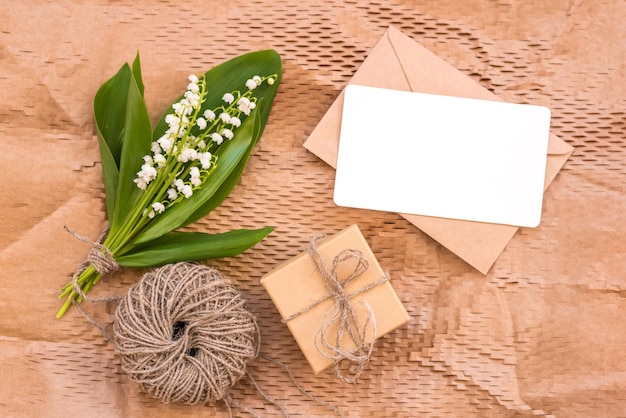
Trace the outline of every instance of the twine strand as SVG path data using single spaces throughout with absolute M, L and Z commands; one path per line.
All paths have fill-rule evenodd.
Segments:
M 371 357 L 376 336 L 376 326 L 375 315 L 370 306 L 366 303 L 367 316 L 362 326 L 358 325 L 355 310 L 350 300 L 358 295 L 365 293 L 389 280 L 387 275 L 350 293 L 346 293 L 347 286 L 366 271 L 369 267 L 369 263 L 361 251 L 354 249 L 345 249 L 333 258 L 332 269 L 328 268 L 324 259 L 317 248 L 317 242 L 325 236 L 319 234 L 311 240 L 308 252 L 324 281 L 328 294 L 316 300 L 282 321 L 286 323 L 307 312 L 326 300 L 334 299 L 334 306 L 324 315 L 321 326 L 315 337 L 315 345 L 320 354 L 332 360 L 335 373 L 340 380 L 349 383 L 355 383 L 366 367 Z M 346 279 L 340 279 L 338 275 L 338 268 L 343 264 L 352 260 L 356 260 L 356 266 Z M 353 349 L 342 348 L 341 342 L 347 334 L 356 345 Z M 337 329 L 333 339 L 329 334 L 333 329 Z
M 325 407 L 334 412 L 342 418 L 345 416 L 338 407 L 329 403 L 314 395 L 310 392 L 305 389 L 298 381 L 293 374 L 291 370 L 287 365 L 280 361 L 262 353 L 258 356 L 277 365 L 283 369 L 283 370 L 288 376 L 292 382 L 301 393 L 319 405 Z

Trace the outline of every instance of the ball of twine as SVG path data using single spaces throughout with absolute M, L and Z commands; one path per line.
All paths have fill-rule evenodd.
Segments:
M 255 317 L 246 307 L 245 301 L 229 280 L 225 279 L 217 270 L 203 265 L 188 263 L 178 263 L 164 266 L 146 274 L 130 289 L 117 308 L 114 335 L 116 350 L 121 358 L 123 368 L 132 380 L 137 382 L 150 395 L 167 403 L 200 404 L 225 399 L 227 392 L 246 372 L 246 364 L 258 354 L 259 335 Z

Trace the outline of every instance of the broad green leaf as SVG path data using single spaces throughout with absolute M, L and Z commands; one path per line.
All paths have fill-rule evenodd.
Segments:
M 142 157 L 150 152 L 152 131 L 149 117 L 145 103 L 140 93 L 135 77 L 130 77 L 130 82 L 126 104 L 126 114 L 122 140 L 122 147 L 120 163 L 120 169 L 116 201 L 121 202 L 123 198 L 124 204 L 116 205 L 113 218 L 109 220 L 111 227 L 110 235 L 114 233 L 134 209 L 143 192 L 137 187 L 133 181 L 142 164 Z
M 114 158 L 118 167 L 122 149 L 122 138 L 125 124 L 126 114 L 126 107 L 129 87 L 132 74 L 128 64 L 124 64 L 115 76 L 105 82 L 99 89 L 94 99 L 94 115 L 97 127 L 102 135 Z
M 117 74 L 103 84 L 99 89 L 94 99 L 94 115 L 102 160 L 102 165 L 107 205 L 107 216 L 112 219 L 116 200 L 120 161 L 122 146 L 122 139 L 126 115 L 126 106 L 131 74 L 130 67 L 126 64 L 120 68 Z
M 124 128 L 125 124 L 127 99 L 131 76 L 135 78 L 141 96 L 143 96 L 144 86 L 142 80 L 139 53 L 132 64 L 132 72 L 127 64 L 121 67 L 117 74 L 102 85 L 95 96 L 94 103 L 94 115 L 101 156 L 107 207 L 107 215 L 109 219 L 113 219 L 116 199 Z
M 115 208 L 115 204 L 119 174 L 119 169 L 116 160 L 112 153 L 99 129 L 97 129 L 103 174 L 103 179 L 106 197 L 106 201 L 107 215 L 108 219 L 113 219 Z
M 267 227 L 256 230 L 248 230 L 242 229 L 216 234 L 212 234 L 188 232 L 172 232 L 139 247 L 127 254 L 116 259 L 119 264 L 125 267 L 151 267 L 181 261 L 191 261 L 236 256 L 256 244 L 272 232 L 273 228 Z

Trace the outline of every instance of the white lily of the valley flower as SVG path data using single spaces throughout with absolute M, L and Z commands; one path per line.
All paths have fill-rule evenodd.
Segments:
M 189 198 L 193 195 L 193 191 L 191 186 L 186 184 L 181 188 L 180 192 L 186 197 L 184 198 Z
M 216 133 L 212 133 L 211 136 L 212 141 L 218 144 L 219 145 L 221 145 L 223 141 L 223 137 L 220 134 Z
M 220 114 L 220 119 L 225 123 L 229 123 L 231 120 L 231 115 L 226 112 L 224 112 Z
M 247 116 L 250 114 L 251 110 L 255 109 L 256 108 L 256 104 L 255 102 L 250 100 L 246 97 L 241 97 L 238 101 L 237 106 L 238 104 L 238 110 L 239 110 Z
M 209 152 L 206 152 L 199 154 L 199 161 L 203 169 L 207 169 L 211 167 L 212 154 Z
M 230 120 L 230 124 L 234 126 L 235 128 L 240 126 L 241 124 L 241 120 L 237 117 L 232 117 Z
M 195 82 L 194 84 L 193 82 L 188 84 L 187 89 L 188 90 L 194 93 L 198 93 L 200 91 L 199 87 Z
M 152 209 L 157 213 L 163 213 L 165 210 L 165 206 L 160 202 L 156 202 L 152 204 Z
M 223 95 L 222 100 L 228 104 L 232 104 L 234 100 L 234 98 L 233 94 L 229 93 L 227 93 Z
M 165 153 L 169 153 L 172 148 L 173 142 L 169 135 L 165 135 L 160 138 L 157 141 L 159 145 Z
M 144 181 L 147 185 L 148 184 L 157 176 L 157 171 L 151 164 L 145 163 L 147 164 L 142 165 L 141 169 L 142 170 L 137 173 L 137 177 Z
M 206 129 L 207 125 L 207 121 L 203 118 L 197 118 L 196 121 L 197 126 L 202 130 Z
M 232 131 L 228 129 L 223 129 L 221 133 L 223 137 L 227 138 L 228 140 L 232 139 L 234 135 Z
M 195 160 L 197 156 L 197 152 L 195 149 L 191 148 L 184 148 L 179 154 L 177 158 L 177 161 L 184 163 Z
M 143 179 L 139 178 L 136 178 L 132 181 L 137 185 L 138 188 L 142 190 L 146 190 L 147 188 L 147 184 Z
M 199 186 L 201 183 L 200 176 L 200 172 L 198 168 L 199 167 L 192 167 L 189 174 L 190 178 L 190 183 L 194 186 Z
M 184 96 L 188 101 L 190 105 L 193 109 L 197 108 L 200 104 L 200 96 L 197 94 L 191 91 L 187 91 Z
M 159 168 L 163 167 L 166 163 L 166 159 L 163 155 L 159 153 L 155 153 L 154 158 L 154 163 L 156 163 Z
M 206 109 L 203 114 L 206 119 L 207 120 L 211 121 L 215 119 L 215 113 L 210 109 Z

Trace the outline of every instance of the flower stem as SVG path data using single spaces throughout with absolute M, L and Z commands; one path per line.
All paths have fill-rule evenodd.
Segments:
M 57 313 L 56 318 L 62 318 L 69 308 L 74 302 L 79 303 L 82 301 L 82 297 L 77 292 L 72 282 L 70 282 L 63 287 L 59 296 L 59 298 L 66 298 L 66 300 Z M 97 272 L 93 266 L 89 264 L 79 275 L 77 279 L 77 283 L 83 293 L 87 293 L 101 278 L 101 273 Z

